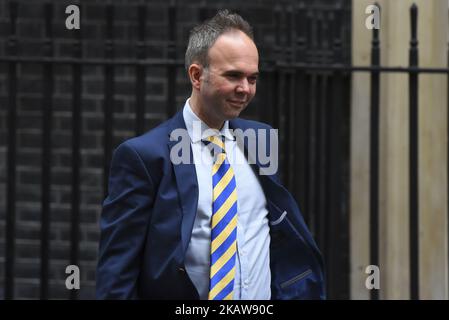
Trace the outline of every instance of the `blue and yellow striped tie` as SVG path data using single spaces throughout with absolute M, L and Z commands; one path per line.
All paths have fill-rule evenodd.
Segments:
M 213 193 L 212 206 L 211 234 L 210 283 L 208 300 L 233 300 L 235 271 L 236 251 L 237 225 L 237 201 L 236 184 L 233 170 L 226 157 L 225 148 L 223 137 L 211 136 L 204 142 L 215 149 L 215 158 L 212 170 Z

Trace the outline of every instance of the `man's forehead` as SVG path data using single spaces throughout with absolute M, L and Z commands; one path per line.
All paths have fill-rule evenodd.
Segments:
M 235 31 L 226 33 L 220 36 L 215 43 L 209 50 L 209 59 L 210 65 L 223 69 L 236 69 L 236 71 L 247 72 L 257 72 L 259 56 L 258 55 L 258 51 L 254 43 L 247 35 L 240 31 Z
M 235 74 L 250 75 L 259 73 L 258 66 L 258 61 L 256 60 L 250 63 L 245 60 L 235 59 L 230 59 L 228 60 L 221 60 L 217 61 L 211 60 L 209 64 L 209 68 L 218 72 L 222 74 L 226 73 L 227 74 Z

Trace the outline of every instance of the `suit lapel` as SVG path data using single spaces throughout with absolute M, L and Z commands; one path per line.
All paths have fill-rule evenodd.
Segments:
M 198 205 L 198 186 L 195 165 L 193 161 L 193 155 L 189 136 L 187 135 L 189 142 L 189 154 L 190 162 L 186 163 L 172 164 L 173 166 L 177 188 L 182 209 L 183 216 L 182 220 L 181 233 L 183 252 L 185 253 L 187 249 L 191 236 Z M 183 117 L 182 110 L 173 117 L 168 129 L 168 135 L 170 136 L 171 132 L 176 129 L 186 129 L 185 123 Z M 170 153 L 172 149 L 179 141 L 170 141 L 169 137 L 168 147 Z

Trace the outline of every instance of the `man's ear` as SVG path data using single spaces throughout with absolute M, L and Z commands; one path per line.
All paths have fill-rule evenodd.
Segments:
M 193 87 L 198 90 L 200 89 L 200 85 L 202 80 L 201 76 L 202 76 L 204 70 L 202 66 L 198 64 L 194 63 L 190 65 L 188 71 L 189 78 Z

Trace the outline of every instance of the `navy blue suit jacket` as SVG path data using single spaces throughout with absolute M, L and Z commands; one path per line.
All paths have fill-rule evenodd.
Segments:
M 178 112 L 174 117 L 143 135 L 126 141 L 115 150 L 111 163 L 108 195 L 104 202 L 100 223 L 101 232 L 96 280 L 96 290 L 97 298 L 104 299 L 198 299 L 198 293 L 185 270 L 184 261 L 192 230 L 197 209 L 198 187 L 194 162 L 174 165 L 170 159 L 170 150 L 178 141 L 170 141 L 170 133 L 177 128 L 185 128 L 182 112 Z M 270 258 L 272 299 L 325 299 L 324 267 L 321 255 L 303 219 L 299 209 L 292 195 L 281 185 L 277 174 L 271 175 L 259 175 L 260 163 L 255 155 L 256 164 L 252 165 L 257 175 L 266 196 L 270 221 L 281 222 L 270 226 Z M 263 123 L 237 118 L 229 121 L 229 128 L 268 130 L 272 128 Z

